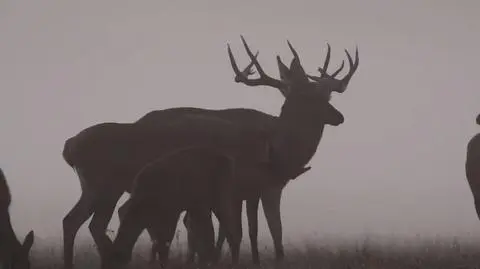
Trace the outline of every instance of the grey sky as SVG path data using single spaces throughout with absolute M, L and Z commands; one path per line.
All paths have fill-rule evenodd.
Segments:
M 328 40 L 332 47 L 332 70 L 346 58 L 343 49 L 354 50 L 355 44 L 359 46 L 360 66 L 347 91 L 341 95 L 335 94 L 332 101 L 347 119 L 340 127 L 328 127 L 312 164 L 313 169 L 285 189 L 282 204 L 284 227 L 287 237 L 304 236 L 314 233 L 323 234 L 399 233 L 446 234 L 480 233 L 480 229 L 464 174 L 465 147 L 468 140 L 479 129 L 473 122 L 479 111 L 478 69 L 480 40 L 477 32 L 480 26 L 478 1 L 372 1 L 91 1 L 11 1 L 0 1 L 0 108 L 1 148 L 0 163 L 8 178 L 14 200 L 11 209 L 14 225 L 20 236 L 33 227 L 39 236 L 61 236 L 61 220 L 79 197 L 80 189 L 77 177 L 61 158 L 64 140 L 92 124 L 108 121 L 130 122 L 151 110 L 180 106 L 193 106 L 210 108 L 247 107 L 278 115 L 283 98 L 275 89 L 261 87 L 251 88 L 234 82 L 226 51 L 228 41 L 242 66 L 248 62 L 239 37 L 243 33 L 253 50 L 260 50 L 259 60 L 269 74 L 278 76 L 275 57 L 278 53 L 287 62 L 292 58 L 286 43 L 287 37 L 297 49 L 307 71 L 312 74 L 323 61 Z M 261 211 L 261 233 L 267 230 Z M 118 222 L 115 212 L 113 225 Z

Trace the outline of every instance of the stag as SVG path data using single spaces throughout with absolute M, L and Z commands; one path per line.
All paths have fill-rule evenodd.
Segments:
M 214 116 L 251 128 L 263 128 L 270 129 L 274 128 L 278 117 L 250 109 L 236 109 L 214 110 L 195 108 L 173 108 L 164 110 L 152 111 L 136 122 L 144 124 L 149 123 L 160 124 L 175 117 L 181 117 L 181 113 L 205 116 Z M 280 81 L 267 76 L 256 60 L 258 52 L 253 56 L 243 37 L 241 37 L 244 46 L 251 59 L 250 64 L 242 71 L 238 68 L 229 45 L 228 52 L 232 67 L 235 73 L 235 81 L 250 86 L 264 85 L 273 87 L 279 90 L 286 99 L 290 91 L 291 71 L 281 60 L 277 55 L 277 61 L 280 73 Z M 344 60 L 336 71 L 330 75 L 326 71 L 329 65 L 331 52 L 331 47 L 327 42 L 327 52 L 323 67 L 318 67 L 321 77 L 306 75 L 316 83 L 312 83 L 319 93 L 329 98 L 332 91 L 343 93 L 346 89 L 350 80 L 357 68 L 359 61 L 357 48 L 354 62 L 348 51 L 345 50 L 349 62 L 350 70 L 343 79 L 335 79 L 344 67 Z M 284 255 L 282 240 L 282 227 L 280 215 L 280 202 L 284 185 L 264 191 L 261 198 L 265 215 L 274 243 L 277 261 L 283 259 Z M 258 265 L 259 259 L 257 238 L 258 228 L 258 208 L 260 196 L 247 200 L 247 213 L 253 262 Z M 216 255 L 220 255 L 225 236 L 221 228 L 216 246 Z M 251 69 L 254 65 L 261 77 L 256 80 L 247 78 L 254 73 Z M 289 41 L 289 47 L 295 59 L 299 60 L 298 54 Z M 188 260 L 193 260 L 192 253 L 194 253 L 193 244 L 189 244 L 189 251 Z M 183 220 L 186 224 L 188 213 Z M 313 145 L 312 150 L 316 150 L 317 145 Z M 152 258 L 156 254 L 152 250 Z
M 17 238 L 13 229 L 10 219 L 9 208 L 11 201 L 11 196 L 5 176 L 1 168 L 0 170 L 0 264 L 2 268 L 25 269 L 29 269 L 30 267 L 29 255 L 34 239 L 34 235 L 33 231 L 30 231 L 25 238 L 23 243 L 20 243 Z
M 479 219 L 480 219 L 480 133 L 478 133 L 472 138 L 471 138 L 467 145 L 466 164 L 465 162 L 466 177 L 473 195 L 476 212 Z M 480 113 L 476 118 L 476 123 L 480 126 Z
M 272 129 L 278 117 L 274 116 L 252 109 L 236 108 L 230 109 L 216 110 L 188 107 L 183 107 L 152 111 L 141 118 L 135 123 L 140 124 L 149 124 L 165 126 L 185 116 L 199 117 L 214 117 L 226 120 L 238 125 L 256 129 Z M 254 264 L 259 264 L 258 242 L 257 238 L 258 232 L 258 209 L 260 198 L 262 201 L 263 208 L 273 241 L 277 260 L 283 260 L 284 254 L 282 239 L 282 227 L 280 211 L 281 194 L 284 186 L 275 187 L 263 192 L 262 197 L 257 197 L 247 200 L 247 212 L 252 258 Z M 228 51 L 232 66 L 236 74 L 235 81 L 243 83 L 250 86 L 263 85 L 263 81 L 267 81 L 269 85 L 279 90 L 285 98 L 289 92 L 288 83 L 290 70 L 277 55 L 277 60 L 280 73 L 281 82 L 269 77 L 260 69 L 261 75 L 260 79 L 250 80 L 247 77 L 256 73 L 251 69 L 254 65 L 253 60 L 242 72 L 238 69 L 229 46 Z M 349 60 L 351 71 L 345 78 L 332 83 L 335 78 L 342 70 L 344 66 L 344 60 L 338 69 L 329 76 L 326 72 L 330 61 L 331 47 L 327 43 L 327 53 L 323 66 L 317 70 L 322 74 L 320 77 L 308 75 L 307 76 L 318 83 L 318 89 L 328 95 L 333 91 L 341 93 L 344 92 L 353 73 L 356 69 L 358 65 L 358 51 L 354 64 L 347 50 L 346 52 Z M 221 228 L 216 246 L 216 256 L 219 257 L 225 238 Z M 188 260 L 191 261 L 195 252 L 193 248 L 194 243 L 190 243 L 190 237 L 188 237 L 189 245 L 189 251 Z M 119 208 L 118 213 L 121 220 L 125 208 L 128 204 L 126 203 Z M 152 239 L 151 263 L 155 260 L 154 242 Z M 295 56 L 299 56 L 289 42 L 289 47 Z M 332 84 L 332 87 L 324 88 L 325 83 Z M 244 46 L 247 48 L 245 40 L 241 36 Z M 183 218 L 186 224 L 187 215 Z M 258 55 L 258 50 L 254 57 L 256 59 Z
M 277 137 L 282 137 L 278 140 L 284 142 L 281 140 L 284 136 L 284 134 L 281 134 Z M 283 166 L 284 168 L 285 162 L 280 162 L 282 168 Z M 294 71 L 292 72 L 295 72 L 295 69 L 292 69 L 295 68 L 295 64 L 294 62 L 293 67 L 294 68 L 290 68 Z M 279 148 L 283 147 L 282 146 L 282 144 L 280 144 Z M 287 70 L 290 72 L 292 71 L 288 69 L 284 69 Z M 234 61 L 232 61 L 232 65 L 234 65 Z M 277 164 L 277 165 L 279 164 L 278 160 L 277 162 L 276 160 Z M 242 171 L 242 169 L 239 169 L 239 171 Z M 194 244 L 188 244 L 192 246 Z M 358 63 L 358 60 L 355 61 Z M 324 111 L 319 110 L 322 112 Z M 275 161 L 273 162 L 274 164 L 275 162 Z M 188 216 L 187 214 L 186 218 Z M 282 112 L 284 111 L 283 109 Z M 277 167 L 278 170 L 278 166 L 277 166 Z M 247 50 L 248 52 L 248 49 Z
M 166 266 L 169 251 L 168 244 L 173 238 L 180 213 L 187 209 L 189 213 L 189 219 L 193 224 L 190 229 L 198 236 L 199 264 L 201 269 L 212 261 L 214 246 L 214 235 L 210 211 L 215 211 L 220 221 L 224 227 L 228 227 L 229 235 L 236 232 L 230 217 L 234 185 L 234 159 L 227 152 L 232 152 L 229 150 L 223 151 L 221 147 L 210 148 L 204 147 L 192 147 L 174 151 L 146 165 L 136 177 L 130 198 L 116 238 L 113 243 L 112 257 L 108 266 L 113 268 L 126 264 L 130 261 L 133 247 L 141 232 L 148 227 L 152 227 L 151 234 L 156 241 L 162 266 Z
M 267 142 L 269 152 L 267 166 L 269 168 L 267 173 L 263 170 L 250 162 L 240 159 L 236 159 L 236 165 L 234 185 L 234 194 L 241 191 L 247 177 L 247 175 L 260 181 L 270 178 L 266 181 L 272 182 L 281 177 L 288 180 L 297 176 L 298 171 L 302 171 L 303 168 L 309 160 L 308 154 L 297 150 L 291 143 L 291 139 L 298 139 L 302 136 L 307 137 L 311 135 L 312 130 L 306 130 L 302 132 L 292 132 L 291 121 L 299 110 L 297 102 L 301 100 L 304 103 L 308 104 L 305 99 L 308 98 L 316 100 L 312 104 L 318 105 L 318 107 L 312 106 L 305 111 L 300 111 L 304 113 L 306 112 L 314 114 L 307 123 L 317 125 L 313 123 L 313 119 L 320 120 L 322 131 L 325 124 L 337 125 L 343 123 L 343 116 L 334 107 L 329 104 L 329 98 L 323 93 L 318 93 L 314 87 L 308 82 L 308 78 L 301 66 L 299 61 L 294 59 L 289 70 L 289 77 L 293 91 L 289 95 L 286 102 L 281 111 L 278 124 Z M 234 196 L 234 214 L 238 214 L 241 210 L 235 207 L 240 206 L 243 196 L 237 197 Z M 294 158 L 300 158 L 304 160 L 293 164 L 291 159 L 289 159 L 291 154 L 295 154 Z M 237 248 L 233 249 L 231 243 L 232 256 L 238 259 Z M 165 245 L 165 240 L 167 243 L 172 239 L 165 238 L 157 243 Z M 238 222 L 241 217 L 237 215 L 232 222 Z M 316 134 L 318 129 L 313 128 Z M 237 262 L 234 258 L 233 263 Z
M 135 148 L 134 152 L 120 149 L 123 141 L 108 142 L 110 138 L 121 135 L 116 132 L 126 132 L 126 129 L 116 128 L 123 124 L 103 123 L 86 129 L 74 137 L 67 140 L 64 149 L 64 158 L 78 173 L 82 189 L 82 194 L 79 201 L 64 219 L 64 258 L 66 267 L 73 267 L 73 241 L 78 228 L 94 213 L 90 226 L 91 232 L 101 254 L 111 243 L 105 232 L 117 200 L 124 191 L 129 192 L 136 171 L 140 169 L 140 163 L 146 164 L 154 156 L 144 156 L 143 149 Z M 239 81 L 251 86 L 268 85 L 287 92 L 286 100 L 279 117 L 274 120 L 273 128 L 267 128 L 267 132 L 276 132 L 271 138 L 270 150 L 275 160 L 272 176 L 276 178 L 286 178 L 290 179 L 304 171 L 304 165 L 308 163 L 315 152 L 326 124 L 337 126 L 343 122 L 343 115 L 329 103 L 329 95 L 331 91 L 343 92 L 358 65 L 358 50 L 354 64 L 347 52 L 352 70 L 342 79 L 338 80 L 325 72 L 315 83 L 308 81 L 308 75 L 303 71 L 298 56 L 291 45 L 289 44 L 295 57 L 285 75 L 288 80 L 276 80 L 265 74 L 242 37 L 245 48 L 260 75 L 260 79 L 251 79 L 237 70 L 230 48 L 228 51 Z M 202 140 L 197 133 L 208 131 L 209 136 L 217 132 L 217 139 L 225 129 L 205 127 L 193 130 L 189 127 L 172 135 L 156 135 L 156 140 L 148 141 L 144 138 L 140 139 L 148 150 L 164 153 L 179 147 L 194 144 Z M 239 176 L 244 182 L 237 192 L 239 197 L 243 199 L 251 199 L 259 196 L 258 188 L 249 186 L 262 182 L 268 182 L 268 176 L 262 174 L 262 178 L 258 178 L 258 171 L 246 168 L 239 170 Z M 241 214 L 241 200 L 236 213 Z M 251 162 L 253 154 L 249 153 L 247 160 Z M 163 144 L 162 146 L 151 144 L 147 147 L 147 143 Z M 275 188 L 281 189 L 280 184 L 276 184 Z M 106 141 L 102 144 L 100 136 Z M 278 63 L 282 61 L 277 57 Z

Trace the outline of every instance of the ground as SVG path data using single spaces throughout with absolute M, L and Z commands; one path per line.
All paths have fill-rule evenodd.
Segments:
M 273 260 L 272 250 L 268 248 L 262 248 L 261 252 L 262 264 L 260 268 L 293 268 L 300 269 L 304 268 L 347 269 L 365 268 L 372 269 L 407 269 L 411 268 L 426 269 L 454 269 L 480 268 L 480 243 L 460 243 L 454 239 L 438 239 L 407 241 L 398 240 L 394 242 L 382 243 L 367 239 L 360 242 L 335 242 L 331 240 L 328 244 L 324 242 L 305 242 L 297 247 L 287 244 L 286 249 L 287 260 L 277 265 Z M 60 246 L 46 246 L 32 250 L 32 269 L 49 268 L 61 268 Z M 75 268 L 81 269 L 86 268 L 99 268 L 99 261 L 94 245 L 85 244 L 76 248 Z M 148 257 L 148 244 L 139 244 L 136 248 L 131 268 L 150 268 L 147 263 Z M 184 243 L 172 244 L 170 268 L 180 268 L 186 253 Z M 242 246 L 242 256 L 240 268 L 257 268 L 251 265 L 250 255 L 247 244 L 248 240 Z M 220 266 L 213 268 L 228 268 L 229 253 L 224 249 L 224 256 Z

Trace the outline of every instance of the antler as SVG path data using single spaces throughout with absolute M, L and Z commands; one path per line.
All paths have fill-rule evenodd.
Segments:
M 237 65 L 229 44 L 227 44 L 227 48 L 231 64 L 236 76 L 235 78 L 235 82 L 240 82 L 248 86 L 270 86 L 276 88 L 286 97 L 288 93 L 286 89 L 287 89 L 287 85 L 281 81 L 268 76 L 260 65 L 257 60 L 258 52 L 255 56 L 251 51 L 243 36 L 241 35 L 242 42 L 248 55 L 251 59 L 251 63 L 245 68 L 243 72 L 240 71 Z M 248 78 L 248 75 L 254 74 L 251 68 L 254 65 L 260 77 L 255 79 Z
M 349 63 L 349 67 L 350 69 L 348 73 L 344 78 L 340 79 L 334 78 L 340 73 L 344 66 L 344 60 L 341 65 L 335 72 L 330 75 L 327 72 L 328 65 L 329 65 L 331 49 L 330 45 L 327 43 L 328 48 L 326 57 L 323 68 L 319 66 L 318 70 L 321 74 L 321 77 L 307 75 L 309 78 L 317 82 L 323 83 L 327 80 L 339 82 L 339 86 L 338 84 L 337 87 L 333 87 L 332 90 L 341 93 L 345 91 L 351 78 L 357 69 L 359 64 L 358 47 L 356 47 L 355 62 L 353 62 L 352 58 L 349 52 L 345 49 Z

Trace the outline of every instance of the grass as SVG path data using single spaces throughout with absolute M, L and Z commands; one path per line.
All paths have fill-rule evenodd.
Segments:
M 460 243 L 455 240 L 419 240 L 411 241 L 399 240 L 381 243 L 368 238 L 362 241 L 335 242 L 331 240 L 327 243 L 321 241 L 315 242 L 305 242 L 298 246 L 286 245 L 286 251 L 287 259 L 281 263 L 275 263 L 271 249 L 263 249 L 261 254 L 262 262 L 260 267 L 252 266 L 248 247 L 244 244 L 242 248 L 241 268 L 291 268 L 354 269 L 358 268 L 379 269 L 408 269 L 412 268 L 425 269 L 454 269 L 480 268 L 480 243 Z M 32 251 L 32 268 L 61 268 L 61 250 L 59 246 L 38 247 Z M 99 268 L 99 260 L 96 250 L 93 245 L 84 245 L 76 248 L 75 267 L 79 269 L 88 268 Z M 149 244 L 139 244 L 135 249 L 131 268 L 150 268 L 148 262 Z M 170 268 L 181 268 L 186 254 L 185 245 L 178 243 L 172 246 Z M 224 250 L 223 258 L 219 266 L 214 268 L 228 268 L 229 254 Z

